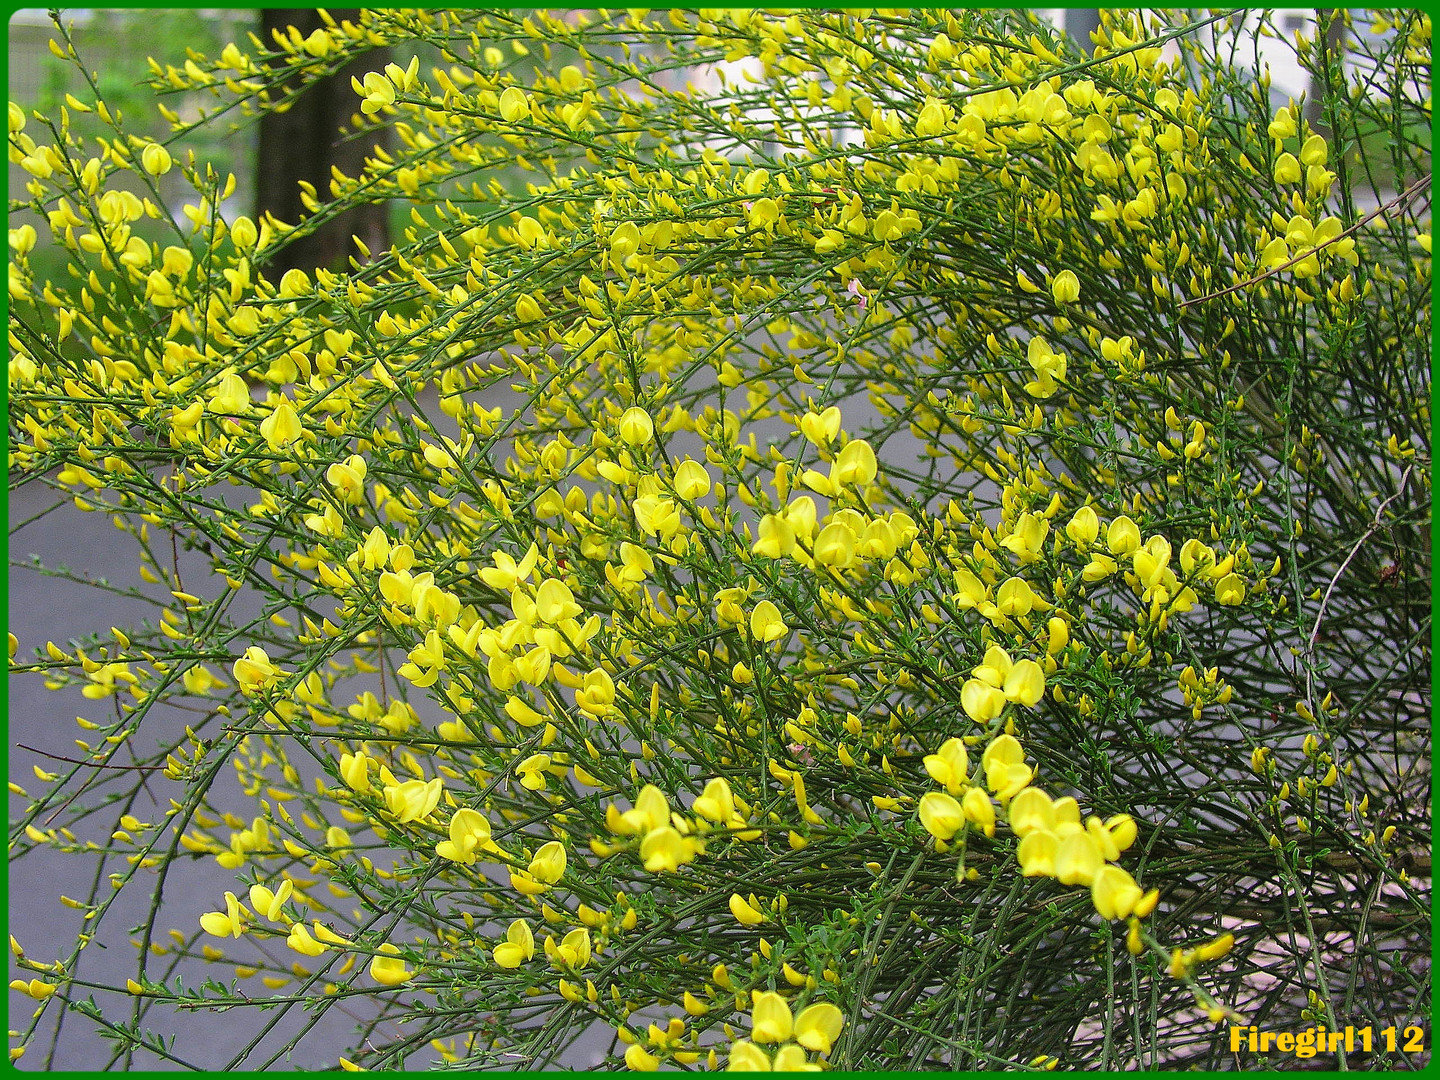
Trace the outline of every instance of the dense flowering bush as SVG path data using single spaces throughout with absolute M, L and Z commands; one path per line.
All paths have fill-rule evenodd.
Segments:
M 10 230 L 10 483 L 51 485 L 133 538 L 160 617 L 67 643 L 11 642 L 12 665 L 96 702 L 77 755 L 26 778 L 11 856 L 57 847 L 97 866 L 84 932 L 68 956 L 14 955 L 15 985 L 42 1004 L 12 1035 L 17 1056 L 47 1009 L 83 1012 L 118 1042 L 117 1062 L 193 1064 L 185 1023 L 217 1009 L 258 1032 L 232 1066 L 279 1062 L 257 1046 L 279 1011 L 316 1014 L 285 1047 L 304 1066 L 308 1024 L 344 1011 L 360 1025 L 345 1067 L 547 1065 L 582 1038 L 610 1066 L 736 1068 L 1214 1065 L 1230 1054 L 1223 1024 L 1396 1024 L 1428 1014 L 1429 322 L 1429 17 L 1341 12 L 1344 30 L 1295 44 L 1323 99 L 1272 106 L 1265 79 L 1233 61 L 1234 19 L 1108 13 L 1092 55 L 1022 13 L 700 11 L 579 14 L 373 11 L 315 34 L 152 66 L 157 91 L 215 96 L 201 118 L 175 109 L 169 145 L 136 137 L 97 100 L 44 116 L 10 104 L 10 157 L 33 178 L 18 205 L 40 216 Z M 187 129 L 286 105 L 268 55 L 315 76 L 378 44 L 431 55 L 356 79 L 356 133 L 393 123 L 403 148 L 316 192 L 305 224 L 217 214 L 233 182 L 180 153 Z M 214 911 L 176 926 L 153 904 L 124 987 L 86 977 L 119 895 L 154 892 L 186 857 L 211 867 Z M 410 207 L 402 240 L 337 267 L 267 277 L 267 256 L 342 206 L 385 198 Z M 172 220 L 154 184 L 178 168 L 196 195 Z M 48 243 L 63 248 L 69 272 L 38 279 L 31 258 Z M 69 125 L 90 109 L 109 134 L 83 142 Z M 181 550 L 202 555 L 212 577 L 180 576 Z M 715 93 L 684 82 L 718 70 Z

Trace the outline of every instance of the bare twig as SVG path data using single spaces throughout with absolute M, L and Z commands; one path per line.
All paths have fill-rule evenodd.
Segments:
M 137 771 L 142 772 L 163 771 L 167 766 L 119 765 L 83 760 L 50 753 L 25 744 L 17 743 L 17 748 L 35 753 L 52 760 L 91 768 L 124 771 Z
M 1351 561 L 1363 545 L 1382 525 L 1381 517 L 1385 509 L 1403 493 L 1413 468 L 1413 463 L 1408 465 L 1401 477 L 1395 493 L 1383 501 L 1377 508 L 1371 524 L 1354 545 L 1329 583 L 1321 602 L 1306 648 L 1307 653 L 1313 653 L 1314 647 L 1328 602 L 1336 585 Z

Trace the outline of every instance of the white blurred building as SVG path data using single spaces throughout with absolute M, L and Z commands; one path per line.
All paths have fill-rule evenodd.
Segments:
M 1259 71 L 1268 69 L 1271 77 L 1271 96 L 1278 107 L 1291 98 L 1298 99 L 1310 91 L 1310 77 L 1297 61 L 1293 42 L 1296 34 L 1309 39 L 1315 32 L 1314 10 L 1291 9 L 1252 9 L 1244 13 L 1243 30 L 1237 32 L 1236 61 L 1253 58 Z M 1057 28 L 1065 29 L 1080 39 L 1085 28 L 1097 25 L 1098 9 L 1056 8 L 1035 9 L 1037 15 Z M 1261 35 L 1261 25 L 1267 15 L 1275 35 Z

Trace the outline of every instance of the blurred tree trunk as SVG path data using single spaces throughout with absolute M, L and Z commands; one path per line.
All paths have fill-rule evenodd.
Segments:
M 1064 30 L 1076 40 L 1084 51 L 1093 52 L 1094 44 L 1091 35 L 1100 29 L 1101 22 L 1099 9 L 1081 8 L 1070 8 L 1065 10 L 1064 19 Z
M 359 174 L 370 147 L 391 144 L 390 128 L 379 129 L 360 139 L 346 139 L 341 132 L 358 110 L 359 101 L 351 86 L 351 79 L 382 67 L 389 59 L 389 49 L 376 49 L 309 87 L 285 113 L 268 112 L 262 117 L 257 165 L 256 214 L 271 213 L 288 224 L 296 224 L 308 215 L 301 202 L 300 181 L 312 184 L 322 202 L 329 198 L 332 165 L 351 176 Z M 274 256 L 266 268 L 269 274 L 282 274 L 286 269 L 345 268 L 351 255 L 359 254 L 350 237 L 357 235 L 373 253 L 389 247 L 386 204 L 376 203 L 349 210 L 320 227 L 314 234 L 295 241 Z M 303 37 L 326 26 L 314 9 L 266 9 L 261 11 L 261 38 L 268 43 L 274 42 L 272 31 L 286 32 L 293 25 Z M 359 9 L 328 9 L 335 21 L 359 21 Z
M 1312 77 L 1311 84 L 1305 103 L 1305 118 L 1313 129 L 1325 134 L 1328 138 L 1333 136 L 1324 118 L 1324 96 L 1330 88 L 1328 75 L 1332 62 L 1341 55 L 1344 47 L 1346 30 L 1339 9 L 1315 9 L 1318 39 L 1317 44 L 1322 50 L 1319 59 L 1320 67 Z

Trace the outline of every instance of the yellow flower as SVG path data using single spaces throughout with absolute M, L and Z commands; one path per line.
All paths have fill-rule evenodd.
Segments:
M 947 122 L 946 106 L 934 98 L 927 98 L 917 117 L 914 127 L 914 132 L 917 137 L 928 138 L 941 134 Z
M 752 547 L 753 553 L 769 558 L 778 558 L 793 554 L 796 548 L 796 531 L 793 525 L 782 515 L 768 514 L 762 517 L 759 523 L 759 537 Z M 726 590 L 739 592 L 741 590 Z
M 1035 379 L 1025 384 L 1025 391 L 1032 396 L 1041 399 L 1048 398 L 1057 390 L 1057 383 L 1064 381 L 1067 373 L 1067 356 L 1063 353 L 1057 353 L 1043 337 L 1035 336 L 1027 344 L 1027 362 L 1035 373 Z
M 254 910 L 270 921 L 280 921 L 282 914 L 282 906 L 292 896 L 294 889 L 293 881 L 285 879 L 278 890 L 273 891 L 264 885 L 256 884 L 250 887 L 248 897 Z
M 343 781 L 353 790 L 361 794 L 369 793 L 372 789 L 368 774 L 371 759 L 363 752 L 353 754 L 343 753 L 340 760 L 339 769 Z
M 1066 269 L 1056 276 L 1052 282 L 1051 289 L 1053 298 L 1057 304 L 1068 304 L 1078 299 L 1080 291 L 1079 281 L 1075 273 Z
M 408 969 L 399 955 L 399 948 L 389 943 L 379 946 L 379 954 L 374 957 L 369 966 L 369 973 L 372 979 L 386 986 L 400 985 L 414 977 L 414 972 Z
M 772 1063 L 768 1054 L 747 1040 L 740 1040 L 731 1045 L 727 1071 L 742 1071 L 747 1072 L 772 1071 Z
M 55 993 L 56 987 L 39 979 L 32 979 L 28 981 L 20 979 L 15 979 L 9 985 L 10 989 L 24 994 L 38 1001 L 43 1001 Z
M 673 485 L 676 492 L 682 499 L 693 501 L 706 495 L 711 490 L 711 479 L 705 467 L 699 462 L 687 458 L 675 468 Z
M 829 1053 L 843 1026 L 843 1014 L 839 1008 L 829 1002 L 818 1002 L 808 1006 L 796 1017 L 794 1027 L 794 1040 L 807 1049 L 822 1053 Z
M 1259 265 L 1261 270 L 1269 270 L 1284 264 L 1290 259 L 1290 252 L 1288 244 L 1284 237 L 1277 237 L 1269 242 L 1261 251 L 1259 257 Z
M 534 754 L 526 758 L 516 769 L 516 773 L 520 778 L 522 786 L 531 791 L 546 789 L 546 771 L 551 763 L 551 758 L 545 754 Z
M 668 825 L 670 821 L 670 809 L 665 794 L 656 785 L 646 784 L 636 797 L 633 809 L 621 812 L 612 804 L 606 809 L 606 827 L 618 835 L 641 835 Z
M 507 553 L 498 550 L 492 555 L 493 567 L 481 568 L 480 575 L 485 583 L 495 589 L 505 591 L 512 590 L 518 582 L 528 579 L 538 559 L 538 547 L 533 543 L 519 564 Z
M 381 72 L 370 72 L 365 75 L 363 83 L 352 75 L 352 88 L 356 94 L 362 97 L 361 110 L 365 115 L 372 115 L 379 112 L 385 107 L 393 103 L 395 95 L 394 85 Z
M 837 437 L 843 419 L 839 407 L 831 406 L 818 413 L 809 410 L 802 417 L 799 424 L 799 429 L 806 439 L 816 445 L 826 445 Z
M 386 785 L 382 794 L 387 807 L 401 824 L 424 819 L 437 807 L 442 793 L 442 779 L 438 777 L 428 782 L 418 779 L 409 780 L 402 783 Z
M 1103 866 L 1095 872 L 1091 887 L 1093 902 L 1101 917 L 1108 920 L 1123 919 L 1130 915 L 1144 893 L 1126 870 L 1112 864 Z
M 775 604 L 768 600 L 761 600 L 751 612 L 749 623 L 752 636 L 763 642 L 775 641 L 785 635 L 789 629 Z
M 279 293 L 282 298 L 297 299 L 304 297 L 309 293 L 311 286 L 309 278 L 304 270 L 297 268 L 292 268 L 284 273 L 281 279 Z
M 735 814 L 735 805 L 731 787 L 724 778 L 714 778 L 707 783 L 701 795 L 696 798 L 692 804 L 692 812 L 710 821 L 721 824 L 728 822 Z
M 1231 572 L 1214 584 L 1216 603 L 1227 606 L 1235 606 L 1243 602 L 1246 591 L 1242 578 Z
M 922 825 L 936 839 L 948 842 L 963 827 L 966 816 L 960 803 L 947 793 L 931 792 L 924 795 L 919 802 L 918 811 Z
M 746 211 L 747 220 L 752 226 L 770 231 L 781 218 L 781 213 L 779 205 L 774 199 L 767 197 L 751 202 Z
M 507 931 L 506 940 L 495 947 L 492 954 L 496 963 L 503 968 L 512 969 L 533 958 L 535 949 L 533 933 L 527 921 L 522 919 L 511 923 Z
M 641 843 L 640 853 L 645 869 L 653 874 L 662 871 L 676 872 L 680 867 L 692 861 L 696 853 L 695 842 L 688 837 L 684 837 L 672 826 L 667 825 L 647 833 Z
M 515 307 L 515 314 L 518 321 L 522 323 L 530 323 L 538 321 L 543 317 L 543 312 L 539 303 L 533 296 L 523 295 L 517 301 Z
M 1001 614 L 1009 616 L 1023 616 L 1034 610 L 1042 610 L 1048 606 L 1033 590 L 1027 582 L 1017 577 L 1012 577 L 1001 583 L 996 592 L 995 607 Z
M 1051 618 L 1047 625 L 1047 640 L 1046 653 L 1051 656 L 1057 656 L 1067 645 L 1070 637 L 1068 624 L 1061 618 L 1057 616 Z
M 867 484 L 874 480 L 878 472 L 878 464 L 873 448 L 864 440 L 856 439 L 847 443 L 837 456 L 830 470 L 829 477 L 830 483 L 836 487 L 855 485 L 859 486 Z
M 805 1057 L 805 1050 L 792 1043 L 787 1043 L 777 1050 L 773 1059 L 756 1045 L 742 1038 L 730 1047 L 730 1062 L 725 1069 L 731 1073 L 814 1073 L 819 1070 L 819 1066 Z
M 1058 846 L 1057 836 L 1047 829 L 1034 829 L 1023 836 L 1017 848 L 1017 859 L 1022 871 L 1022 875 L 1027 877 L 1056 875 L 1055 862 Z
M 1010 828 L 1018 836 L 1025 837 L 1033 832 L 1052 829 L 1055 824 L 1053 804 L 1048 794 L 1036 787 L 1025 787 L 1011 799 L 1008 809 L 1008 820 Z
M 582 927 L 569 931 L 558 945 L 551 936 L 547 936 L 545 943 L 545 954 L 556 968 L 574 970 L 582 969 L 591 960 L 592 946 L 589 929 Z
M 1063 883 L 1071 885 L 1091 885 L 1095 875 L 1105 863 L 1093 837 L 1081 829 L 1060 837 L 1054 859 L 1055 877 Z
M 971 787 L 962 799 L 961 806 L 965 818 L 981 828 L 987 837 L 993 837 L 995 829 L 995 817 L 993 804 L 988 794 L 979 787 Z
M 452 815 L 449 825 L 449 839 L 436 843 L 435 850 L 438 857 L 467 865 L 475 862 L 478 852 L 492 849 L 491 828 L 489 821 L 475 809 L 461 808 Z
M 1270 136 L 1278 140 L 1283 140 L 1294 136 L 1297 130 L 1294 110 L 1288 106 L 1278 111 L 1267 130 Z
M 854 532 L 844 524 L 836 522 L 826 526 L 816 538 L 813 548 L 813 555 L 816 563 L 841 569 L 848 567 L 854 562 L 857 538 Z
M 1097 515 L 1093 508 L 1087 505 L 1080 508 L 1074 513 L 1064 529 L 1068 537 L 1083 549 L 1093 543 L 1098 536 L 1099 520 Z
M 630 445 L 638 447 L 647 443 L 652 439 L 654 432 L 653 423 L 648 413 L 640 406 L 632 406 L 623 413 L 619 422 L 619 433 L 621 440 Z
M 1132 816 L 1128 814 L 1118 814 L 1106 819 L 1105 826 L 1118 852 L 1123 852 L 1133 845 L 1138 835 L 1138 828 Z
M 807 540 L 814 535 L 817 526 L 818 514 L 816 503 L 811 496 L 801 495 L 790 502 L 785 509 L 784 519 L 792 527 L 795 537 Z
M 535 880 L 548 884 L 553 884 L 559 881 L 563 875 L 567 864 L 567 854 L 564 845 L 558 841 L 551 841 L 541 846 L 529 863 L 528 872 Z
M 252 646 L 247 648 L 243 656 L 235 661 L 232 667 L 232 674 L 240 691 L 244 694 L 253 694 L 272 685 L 285 674 L 271 662 L 265 650 L 259 646 Z
M 271 414 L 260 423 L 260 431 L 272 451 L 278 452 L 298 439 L 303 433 L 303 428 L 293 407 L 287 399 L 280 403 Z
M 1123 515 L 1113 520 L 1107 529 L 1107 545 L 1112 554 L 1123 557 L 1132 553 L 1140 547 L 1141 541 L 1140 531 L 1136 523 L 1127 516 Z
M 1012 662 L 1008 652 L 998 645 L 990 645 L 980 663 L 972 671 L 972 675 L 987 685 L 997 689 L 1001 688 L 1012 667 Z
M 1033 562 L 1043 553 L 1043 546 L 1049 531 L 1049 521 L 1041 515 L 1028 512 L 1021 515 L 1010 535 L 1000 541 L 1001 545 L 1016 555 L 1023 564 Z
M 234 892 L 225 892 L 226 911 L 206 913 L 200 917 L 200 925 L 205 932 L 213 936 L 220 937 L 229 936 L 239 938 L 243 932 L 242 909 Z
M 260 234 L 253 220 L 245 216 L 241 216 L 236 218 L 230 228 L 230 235 L 233 243 L 238 250 L 247 250 L 254 247 L 258 242 Z
M 515 123 L 523 119 L 528 119 L 531 111 L 530 101 L 524 90 L 515 86 L 510 86 L 500 95 L 499 104 L 499 110 L 502 118 L 508 123 Z
M 646 535 L 657 536 L 668 539 L 678 531 L 681 524 L 678 506 L 670 499 L 656 495 L 647 495 L 636 499 L 632 504 L 637 524 Z
M 289 948 L 307 957 L 316 957 L 327 951 L 327 946 L 314 938 L 303 924 L 297 922 L 291 928 L 286 943 Z
M 1273 173 L 1273 180 L 1278 185 L 1291 184 L 1299 182 L 1303 175 L 1300 163 L 1293 154 L 1287 152 L 1281 154 L 1276 160 Z
M 944 786 L 950 795 L 957 795 L 968 778 L 968 756 L 963 740 L 951 737 L 942 745 L 936 754 L 926 756 L 923 760 L 924 767 L 932 779 Z
M 535 599 L 535 615 L 544 622 L 553 625 L 582 614 L 584 610 L 575 602 L 572 592 L 565 583 L 557 579 L 546 579 L 537 587 Z
M 221 379 L 210 399 L 210 407 L 217 413 L 234 415 L 249 412 L 252 405 L 248 386 L 240 376 L 231 372 Z
M 625 1063 L 632 1071 L 657 1071 L 661 1063 L 660 1058 L 652 1054 L 639 1043 L 635 1043 L 628 1047 L 624 1056 Z
M 1196 947 L 1195 952 L 1196 961 L 1209 961 L 1222 958 L 1230 952 L 1234 944 L 1234 933 L 1226 932 L 1206 944 Z
M 594 717 L 602 717 L 611 713 L 615 697 L 615 685 L 609 674 L 601 668 L 595 668 L 585 674 L 581 687 L 576 691 L 576 704 L 581 710 Z
M 146 145 L 141 154 L 142 165 L 146 172 L 154 176 L 163 175 L 169 171 L 172 166 L 171 156 L 165 147 L 153 142 Z
M 985 723 L 999 715 L 1005 706 L 1006 700 L 1003 691 L 986 683 L 978 678 L 971 678 L 962 685 L 961 698 L 962 709 L 977 723 Z
M 1328 158 L 1328 148 L 1324 137 L 1318 134 L 1313 134 L 1304 141 L 1299 157 L 1300 163 L 1308 167 L 1320 167 L 1326 165 Z
M 793 1028 L 792 1013 L 787 1003 L 779 994 L 769 991 L 754 993 L 752 1012 L 752 1039 L 760 1043 L 789 1041 Z
M 1028 706 L 1035 706 L 1044 697 L 1045 683 L 1044 672 L 1038 663 L 1028 658 L 1015 663 L 1005 677 L 1003 687 L 1003 693 L 1008 700 Z
M 351 455 L 343 462 L 336 462 L 327 469 L 326 478 L 342 502 L 352 505 L 357 505 L 364 501 L 364 482 L 367 471 L 365 460 L 358 455 Z
M 1030 769 L 1024 765 L 1024 751 L 1019 741 L 1009 734 L 1002 734 L 988 744 L 982 755 L 982 766 L 986 773 L 988 788 L 1007 799 L 1019 791 L 1030 778 Z M 1024 780 L 1006 794 L 1021 774 L 1022 769 Z

